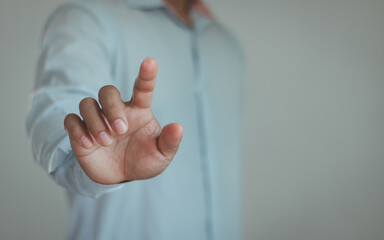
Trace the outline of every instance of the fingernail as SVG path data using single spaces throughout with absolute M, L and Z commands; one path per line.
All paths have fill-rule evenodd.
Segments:
M 142 66 L 148 67 L 146 68 L 151 67 L 152 67 L 152 65 L 154 61 L 151 57 L 146 57 L 148 58 L 145 58 L 142 64 L 144 65 Z
M 89 149 L 90 148 L 93 146 L 92 142 L 90 141 L 88 137 L 84 136 L 82 136 L 80 142 L 81 140 L 81 145 L 85 148 Z
M 113 124 L 114 126 L 114 128 L 118 134 L 124 134 L 127 130 L 127 125 L 120 119 L 116 119 L 118 120 L 115 120 Z
M 109 145 L 112 141 L 112 140 L 108 134 L 104 131 L 100 133 L 99 136 L 99 140 L 102 145 Z

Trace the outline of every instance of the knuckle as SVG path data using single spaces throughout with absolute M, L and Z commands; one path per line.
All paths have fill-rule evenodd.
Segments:
M 67 115 L 64 120 L 64 123 L 67 124 L 73 119 L 75 119 L 73 118 L 77 115 L 73 113 L 71 113 Z
M 141 93 L 151 93 L 153 91 L 153 87 L 149 84 L 144 82 L 145 83 L 141 82 L 141 83 L 136 82 L 134 86 L 135 90 Z
M 65 128 L 69 130 L 70 129 L 73 127 L 73 123 L 76 119 L 77 121 L 78 116 L 76 114 L 72 113 L 71 113 L 67 115 L 64 120 L 64 124 Z
M 105 95 L 113 94 L 117 94 L 119 95 L 120 93 L 116 87 L 112 85 L 107 85 L 100 88 L 99 93 L 99 98 L 100 98 Z
M 96 100 L 90 97 L 88 97 L 83 99 L 82 99 L 79 104 L 80 109 L 88 107 L 91 105 L 95 104 Z

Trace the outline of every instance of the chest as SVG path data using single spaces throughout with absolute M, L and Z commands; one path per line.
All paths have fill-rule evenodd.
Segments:
M 236 108 L 240 87 L 239 80 L 241 68 L 237 51 L 227 34 L 220 26 L 214 23 L 210 23 L 203 29 L 196 29 L 192 30 L 182 26 L 172 19 L 172 17 L 163 10 L 146 12 L 120 12 L 120 16 L 116 17 L 116 28 L 118 45 L 115 72 L 116 83 L 122 90 L 122 97 L 129 101 L 134 81 L 137 75 L 140 64 L 144 58 L 149 56 L 155 58 L 158 63 L 158 72 L 155 91 L 153 98 L 153 108 L 161 112 L 165 108 L 176 103 L 182 108 L 195 98 L 196 92 L 201 92 L 209 102 L 209 106 L 218 110 L 224 103 L 227 107 Z

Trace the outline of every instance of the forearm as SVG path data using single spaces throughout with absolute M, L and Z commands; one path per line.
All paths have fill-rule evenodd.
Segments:
M 113 83 L 110 74 L 110 50 L 105 42 L 109 39 L 96 17 L 90 9 L 86 9 L 82 4 L 67 4 L 59 8 L 51 15 L 45 28 L 35 85 L 35 91 L 31 99 L 31 104 L 27 120 L 27 131 L 31 142 L 34 159 L 44 168 L 46 172 L 52 175 L 53 179 L 68 190 L 87 196 L 96 196 L 106 191 L 103 186 L 89 181 L 73 156 L 68 136 L 63 125 L 65 117 L 68 113 L 78 113 L 79 102 L 86 97 L 96 98 L 98 89 L 104 85 Z
M 71 150 L 68 137 L 63 126 L 63 122 L 66 115 L 70 112 L 77 112 L 77 101 L 85 96 L 90 96 L 93 94 L 85 90 L 56 87 L 51 87 L 50 89 L 40 90 L 35 93 L 33 99 L 33 103 L 28 116 L 27 123 L 27 130 L 30 137 L 34 158 L 57 183 L 69 191 L 89 197 L 97 197 L 104 193 L 118 189 L 120 185 L 101 185 L 91 180 L 85 173 L 78 163 Z

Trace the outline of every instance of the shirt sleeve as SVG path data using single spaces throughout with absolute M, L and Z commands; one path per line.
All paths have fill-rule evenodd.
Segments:
M 49 17 L 43 33 L 42 48 L 38 64 L 34 91 L 31 97 L 31 104 L 26 123 L 28 135 L 30 139 L 34 158 L 52 177 L 58 184 L 73 192 L 90 197 L 97 197 L 104 193 L 116 190 L 123 184 L 111 185 L 101 185 L 91 180 L 81 168 L 71 150 L 68 136 L 63 127 L 64 118 L 69 113 L 79 114 L 78 106 L 80 101 L 87 96 L 97 99 L 98 90 L 105 85 L 114 84 L 113 69 L 114 56 L 112 39 L 104 22 L 100 20 L 100 16 L 84 5 L 76 4 L 66 4 L 61 6 Z

